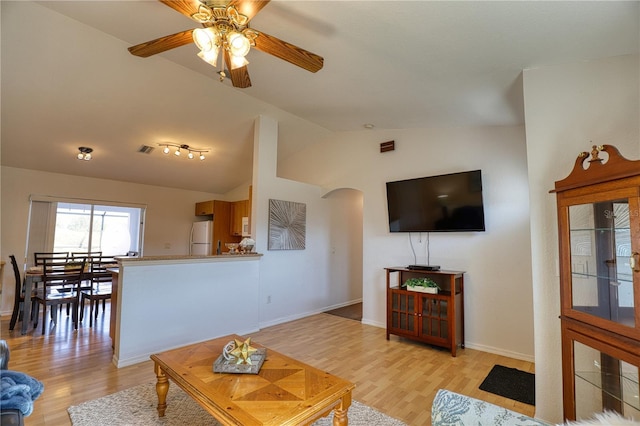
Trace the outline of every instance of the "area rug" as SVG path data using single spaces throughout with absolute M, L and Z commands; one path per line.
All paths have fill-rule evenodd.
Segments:
M 531 373 L 520 370 L 499 365 L 495 365 L 480 386 L 479 389 L 492 393 L 530 405 L 535 405 L 535 375 Z
M 171 385 L 167 397 L 168 407 L 164 418 L 159 418 L 157 411 L 157 396 L 154 383 L 148 383 L 75 406 L 68 407 L 69 415 L 73 426 L 126 426 L 169 425 L 220 426 L 218 422 L 176 385 Z M 356 401 L 353 401 L 348 413 L 349 426 L 406 426 L 404 423 Z M 315 422 L 313 426 L 328 426 L 332 424 L 333 414 Z

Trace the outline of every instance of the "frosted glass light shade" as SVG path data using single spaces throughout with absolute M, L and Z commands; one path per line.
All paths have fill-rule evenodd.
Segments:
M 230 68 L 233 70 L 249 64 L 245 57 L 239 56 L 230 55 Z
M 229 45 L 229 50 L 232 56 L 236 56 L 243 57 L 249 53 L 251 45 L 247 37 L 240 33 L 236 32 L 232 32 L 227 36 L 227 40 Z
M 218 40 L 218 36 L 214 29 L 210 27 L 211 28 L 198 28 L 193 31 L 192 36 L 194 42 L 198 48 L 202 51 L 209 51 L 218 45 L 217 40 Z
M 217 67 L 218 48 L 216 46 L 214 49 L 204 52 L 206 51 L 200 51 L 197 55 L 203 60 L 211 65 L 215 67 Z

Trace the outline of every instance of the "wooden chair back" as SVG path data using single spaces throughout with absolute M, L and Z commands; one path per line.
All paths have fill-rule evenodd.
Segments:
M 84 258 L 73 261 L 66 261 L 68 259 L 56 258 L 45 259 L 43 261 L 42 281 L 45 289 L 49 291 L 53 288 L 57 288 L 58 292 L 65 291 L 76 291 L 81 282 L 85 267 L 85 260 Z
M 112 282 L 112 273 L 107 269 L 117 264 L 116 259 L 112 256 L 95 256 L 91 258 L 91 266 L 90 268 L 92 277 L 94 284 L 98 284 L 101 282 Z
M 69 252 L 34 252 L 34 266 L 42 266 L 45 260 L 62 260 L 67 261 L 69 257 Z
M 14 255 L 9 255 L 12 264 L 15 280 L 15 302 L 19 302 L 22 295 L 23 289 L 23 283 L 18 265 L 16 259 Z
M 14 300 L 14 304 L 11 318 L 10 323 L 9 330 L 13 330 L 18 319 L 22 317 L 23 315 L 24 304 L 25 300 L 31 304 L 31 295 L 25 299 L 23 281 L 16 259 L 14 255 L 9 255 L 13 269 L 15 280 Z
M 91 252 L 71 252 L 70 257 L 71 260 L 78 260 L 82 258 L 86 259 L 88 264 L 91 260 L 91 258 L 98 256 L 102 256 L 102 251 L 93 251 Z

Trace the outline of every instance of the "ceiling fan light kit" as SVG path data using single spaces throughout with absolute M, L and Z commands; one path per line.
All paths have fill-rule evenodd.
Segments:
M 92 153 L 93 149 L 88 147 L 80 147 L 78 148 L 79 152 L 77 155 L 77 159 L 79 160 L 83 160 L 87 161 L 91 160 L 92 156 Z
M 193 42 L 200 50 L 197 54 L 201 59 L 217 68 L 217 59 L 222 51 L 223 64 L 219 73 L 221 82 L 225 79 L 224 64 L 227 66 L 233 86 L 239 88 L 251 87 L 247 66 L 249 62 L 246 58 L 252 47 L 287 61 L 295 65 L 314 73 L 322 68 L 324 58 L 262 32 L 249 28 L 249 21 L 270 1 L 242 0 L 230 0 L 226 6 L 213 5 L 195 0 L 159 0 L 159 1 L 202 25 L 204 27 L 185 31 L 133 46 L 128 49 L 134 56 L 147 57 Z

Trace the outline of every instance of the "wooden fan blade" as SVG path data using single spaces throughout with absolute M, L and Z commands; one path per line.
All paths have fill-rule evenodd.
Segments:
M 197 0 L 158 0 L 162 3 L 168 6 L 191 19 L 193 14 L 198 12 L 199 7 L 201 4 L 201 2 Z
M 260 31 L 256 31 L 260 34 L 255 38 L 255 48 L 263 52 L 270 54 L 293 64 L 314 73 L 322 69 L 324 60 L 322 57 Z
M 239 13 L 247 16 L 250 20 L 261 10 L 268 4 L 270 0 L 232 0 L 229 4 L 229 6 L 234 6 Z
M 225 50 L 224 54 L 225 62 L 229 71 L 231 81 L 234 87 L 241 88 L 246 88 L 251 87 L 251 82 L 248 71 L 247 66 L 243 66 L 235 69 L 231 69 L 231 64 L 229 52 Z
M 141 57 L 147 57 L 175 48 L 180 47 L 189 43 L 193 42 L 192 33 L 193 29 L 166 36 L 153 40 L 133 46 L 128 48 L 131 54 Z

